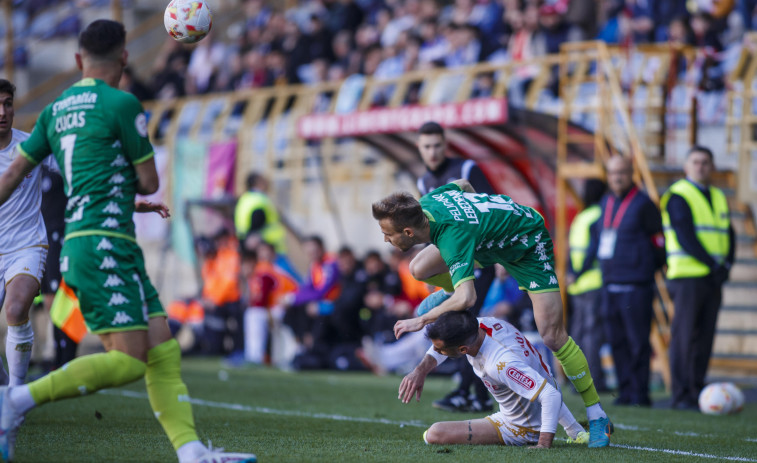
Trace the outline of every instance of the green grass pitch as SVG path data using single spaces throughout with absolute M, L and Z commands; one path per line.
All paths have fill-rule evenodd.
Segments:
M 757 403 L 748 403 L 740 414 L 729 416 L 706 416 L 695 412 L 613 407 L 611 395 L 603 396 L 605 407 L 617 427 L 610 448 L 602 449 L 569 446 L 564 443 L 565 432 L 559 428 L 554 449 L 548 450 L 491 446 L 426 446 L 422 440 L 422 433 L 432 422 L 483 417 L 479 414 L 453 414 L 433 409 L 430 404 L 452 389 L 453 383 L 448 377 L 432 377 L 428 380 L 420 403 L 402 404 L 397 399 L 398 376 L 377 377 L 366 373 L 317 372 L 313 373 L 285 372 L 263 367 L 225 368 L 219 360 L 190 358 L 183 361 L 183 375 L 195 404 L 193 408 L 200 439 L 231 451 L 254 452 L 261 462 L 399 462 L 425 463 L 489 461 L 570 462 L 584 461 L 641 462 L 744 461 L 757 463 Z M 49 404 L 30 413 L 18 434 L 16 462 L 177 462 L 173 449 L 149 408 L 143 381 L 124 388 L 113 389 L 86 397 Z M 563 387 L 565 400 L 578 419 L 585 424 L 585 412 L 579 398 L 568 385 Z

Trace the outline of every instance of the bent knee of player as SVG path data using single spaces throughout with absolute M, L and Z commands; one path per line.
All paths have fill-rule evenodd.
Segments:
M 24 323 L 29 320 L 29 312 L 31 304 L 24 301 L 16 300 L 6 301 L 5 306 L 7 323 L 10 325 L 19 325 Z
M 448 429 L 444 425 L 443 423 L 435 423 L 428 429 L 425 435 L 426 441 L 429 444 L 435 445 L 446 444 L 451 442 L 451 437 Z

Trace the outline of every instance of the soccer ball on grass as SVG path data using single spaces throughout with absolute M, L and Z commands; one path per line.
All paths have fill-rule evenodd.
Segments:
M 717 415 L 734 414 L 739 412 L 743 409 L 744 403 L 744 396 L 741 390 L 732 383 L 724 382 L 710 384 L 701 391 L 698 401 L 699 407 L 703 414 Z
M 165 9 L 164 18 L 164 25 L 168 33 L 173 39 L 183 43 L 196 43 L 205 37 L 211 29 L 212 25 L 212 14 L 206 1 L 178 0 L 172 0 Z

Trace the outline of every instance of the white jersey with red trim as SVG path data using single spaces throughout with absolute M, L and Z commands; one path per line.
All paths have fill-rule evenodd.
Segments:
M 0 206 L 0 255 L 34 246 L 47 245 L 47 236 L 41 209 L 41 190 L 40 186 L 41 172 L 38 165 L 24 178 L 5 203 Z M 17 145 L 28 138 L 30 134 L 16 129 L 12 129 L 12 139 L 8 146 L 0 151 L 0 173 L 5 172 L 18 155 Z
M 549 368 L 539 354 L 522 333 L 509 323 L 492 317 L 478 318 L 481 327 L 487 334 L 476 357 L 466 356 L 473 368 L 476 375 L 480 377 L 499 405 L 501 411 L 513 425 L 536 430 L 540 428 L 542 419 L 540 402 L 536 400 L 547 381 L 559 392 L 559 387 Z M 435 353 L 437 357 L 441 354 Z

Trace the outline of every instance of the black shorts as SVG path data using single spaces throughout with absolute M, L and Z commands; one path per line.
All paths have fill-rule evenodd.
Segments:
M 61 281 L 60 262 L 60 256 L 63 242 L 64 234 L 63 230 L 49 232 L 48 241 L 49 246 L 44 274 L 41 282 L 41 294 L 55 294 Z

